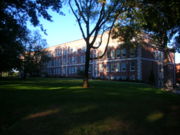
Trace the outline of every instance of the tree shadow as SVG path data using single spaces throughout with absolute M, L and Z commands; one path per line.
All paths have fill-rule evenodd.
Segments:
M 2 111 L 0 112 L 1 124 L 0 126 L 2 135 L 12 135 L 10 134 L 27 135 L 50 135 L 67 135 L 65 134 L 74 135 L 90 135 L 88 134 L 97 135 L 120 135 L 118 134 L 137 135 L 145 134 L 152 135 L 168 135 L 172 134 L 175 135 L 179 133 L 180 117 L 180 101 L 179 95 L 171 94 L 143 85 L 131 83 L 123 83 L 107 81 L 95 81 L 91 82 L 93 87 L 86 89 L 79 87 L 80 81 L 73 81 L 69 83 L 65 81 L 58 81 L 54 80 L 54 82 L 43 81 L 34 83 L 30 81 L 24 84 L 16 83 L 12 86 L 6 89 L 5 85 L 0 87 L 3 90 L 0 90 L 0 103 Z M 39 89 L 33 90 L 29 89 L 30 85 L 34 89 L 37 87 Z M 26 88 L 21 89 L 18 87 L 22 87 L 27 86 Z

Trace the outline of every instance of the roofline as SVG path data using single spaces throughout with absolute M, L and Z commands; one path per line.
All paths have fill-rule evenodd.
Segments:
M 82 39 L 78 39 L 66 42 L 56 45 L 53 45 L 49 47 L 45 48 L 45 49 L 53 47 L 56 47 L 64 44 L 73 42 L 81 40 L 84 40 L 84 38 L 80 38 Z M 101 34 L 98 34 L 99 37 Z M 106 30 L 105 34 L 107 32 Z M 95 36 L 90 36 L 93 37 Z
M 66 42 L 59 44 L 50 46 L 45 48 L 46 49 L 53 47 L 55 47 L 69 43 L 77 41 L 84 40 L 83 38 L 79 39 Z

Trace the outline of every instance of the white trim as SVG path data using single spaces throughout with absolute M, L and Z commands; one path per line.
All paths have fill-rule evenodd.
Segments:
M 110 62 L 117 62 L 124 61 L 137 60 L 137 57 L 133 58 L 128 58 L 120 59 L 106 60 L 99 60 L 95 62 L 94 61 L 89 64 L 93 63 L 91 64 L 95 63 L 99 63 L 98 64 L 103 62 L 107 62 L 105 63 Z

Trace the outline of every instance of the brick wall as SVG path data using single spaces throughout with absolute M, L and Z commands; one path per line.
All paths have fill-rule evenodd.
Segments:
M 89 73 L 90 77 L 95 78 L 107 79 L 124 80 L 141 80 L 145 82 L 151 82 L 150 78 L 152 78 L 152 73 L 154 77 L 155 84 L 158 85 L 164 76 L 163 75 L 163 70 L 164 54 L 160 51 L 154 47 L 149 45 L 138 46 L 134 48 L 128 46 L 124 47 L 122 46 L 122 42 L 117 42 L 116 40 L 110 39 L 109 47 L 105 55 L 102 59 L 94 60 L 90 60 L 90 68 Z M 82 39 L 51 47 L 46 49 L 50 54 L 52 60 L 48 62 L 46 66 L 48 68 L 44 71 L 47 71 L 49 76 L 57 76 L 76 77 L 80 77 L 84 69 L 85 57 L 85 43 L 83 39 Z M 104 49 L 105 40 L 104 39 L 102 47 L 97 50 L 91 50 L 91 57 L 95 57 L 103 53 Z M 174 63 L 174 53 L 170 53 L 168 60 L 170 63 Z M 171 71 L 170 73 L 174 73 L 169 66 L 166 70 L 166 72 Z M 166 78 L 173 76 L 165 76 Z

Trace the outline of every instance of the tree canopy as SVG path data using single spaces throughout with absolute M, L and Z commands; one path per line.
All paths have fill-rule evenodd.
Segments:
M 0 3 L 0 33 L 0 72 L 5 71 L 11 70 L 13 68 L 18 68 L 19 66 L 19 60 L 20 62 L 19 55 L 23 53 L 24 48 L 23 45 L 23 41 L 27 40 L 28 31 L 27 28 L 27 22 L 30 21 L 34 26 L 38 26 L 43 30 L 44 30 L 42 25 L 39 20 L 39 17 L 43 17 L 45 19 L 49 21 L 53 21 L 51 16 L 48 12 L 48 9 L 51 9 L 56 12 L 60 14 L 61 14 L 60 8 L 62 7 L 62 3 L 61 0 L 45 0 L 47 1 L 41 0 L 11 0 L 1 0 Z
M 116 38 L 117 37 L 123 37 L 127 39 L 128 41 L 127 37 L 132 38 L 132 37 L 137 35 L 137 33 L 141 31 L 142 32 L 147 33 L 153 37 L 157 42 L 157 47 L 163 49 L 167 48 L 169 42 L 170 44 L 171 42 L 172 47 L 178 50 L 179 46 L 180 28 L 180 2 L 178 2 L 174 0 L 165 1 L 161 0 L 156 1 L 148 0 L 140 0 L 132 1 L 134 0 L 129 0 L 126 5 L 128 9 L 127 12 L 120 17 L 119 20 L 118 24 L 116 24 L 116 29 L 119 29 L 114 33 Z M 172 42 L 172 39 L 175 39 L 174 42 Z

